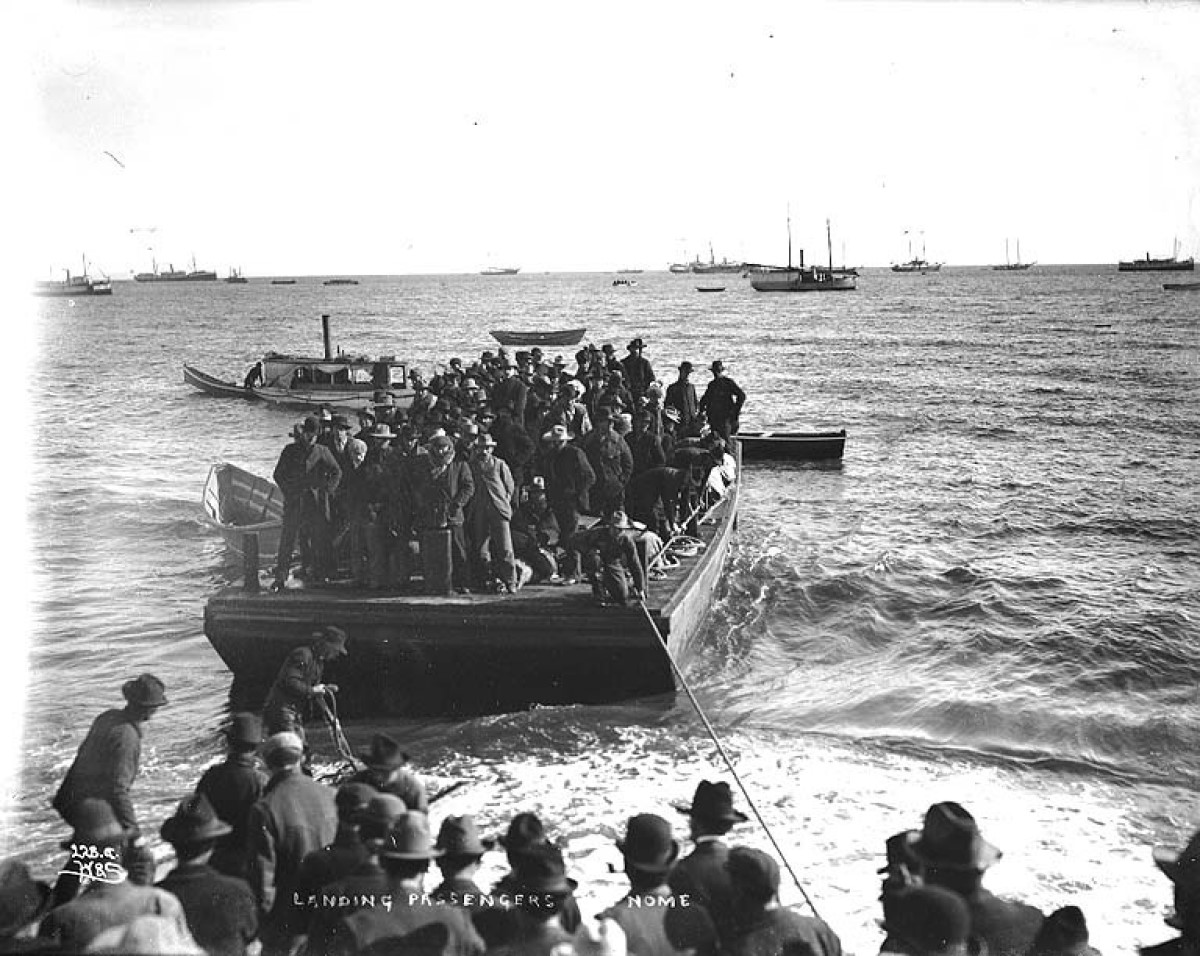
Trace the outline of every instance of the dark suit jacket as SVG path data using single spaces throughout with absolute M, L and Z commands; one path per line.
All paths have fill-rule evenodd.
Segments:
M 139 772 L 142 729 L 140 724 L 132 720 L 127 709 L 112 709 L 102 713 L 95 719 L 51 805 L 71 824 L 72 809 L 84 798 L 97 798 L 105 800 L 111 805 L 119 823 L 126 829 L 138 827 L 130 793 L 131 787 Z
M 216 870 L 229 876 L 245 878 L 248 860 L 247 841 L 247 821 L 250 808 L 260 799 L 268 777 L 260 768 L 254 754 L 231 754 L 225 761 L 206 770 L 195 789 L 207 797 L 218 817 L 233 828 L 233 832 L 219 840 L 210 865 Z
M 703 951 L 712 949 L 712 941 L 707 945 L 694 934 L 703 935 L 704 926 L 689 909 L 696 908 L 707 913 L 720 941 L 731 940 L 734 929 L 734 912 L 732 883 L 725 866 L 729 852 L 728 846 L 720 840 L 706 840 L 697 845 L 691 854 L 683 858 L 675 865 L 668 878 L 668 885 L 676 896 L 686 894 L 690 896 L 690 906 L 668 911 L 665 917 L 665 928 L 668 938 L 677 949 L 697 947 Z
M 206 864 L 186 863 L 171 871 L 157 886 L 175 895 L 180 901 L 193 937 L 211 956 L 243 956 L 247 944 L 257 937 L 258 924 L 255 900 L 246 881 L 222 875 Z

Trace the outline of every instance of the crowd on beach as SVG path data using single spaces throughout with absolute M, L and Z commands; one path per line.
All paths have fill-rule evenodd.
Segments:
M 728 447 L 747 397 L 719 360 L 710 363 L 711 382 L 698 394 L 691 362 L 680 362 L 673 383 L 657 379 L 641 338 L 634 338 L 620 360 L 613 345 L 587 346 L 575 353 L 573 364 L 540 351 L 485 351 L 468 363 L 454 357 L 427 380 L 419 370 L 410 369 L 411 403 L 402 408 L 393 392 L 378 389 L 370 406 L 353 415 L 325 407 L 297 424 L 272 476 L 284 496 L 283 525 L 272 588 L 285 590 L 297 546 L 301 565 L 295 574 L 309 585 L 341 581 L 372 590 L 511 594 L 527 584 L 573 585 L 589 581 L 599 602 L 623 604 L 644 594 L 647 573 L 665 573 L 662 560 L 655 562 L 664 541 L 685 530 L 706 498 L 720 493 L 733 476 L 734 461 Z
M 701 780 L 689 803 L 674 806 L 687 820 L 688 847 L 654 806 L 627 819 L 615 846 L 623 858 L 628 893 L 585 919 L 577 901 L 582 894 L 549 822 L 528 811 L 515 812 L 499 837 L 485 837 L 471 815 L 436 816 L 435 802 L 396 739 L 379 733 L 358 754 L 354 773 L 332 786 L 310 775 L 301 732 L 269 732 L 277 714 L 234 713 L 225 731 L 226 755 L 210 766 L 157 831 L 175 852 L 170 872 L 159 873 L 133 802 L 145 723 L 168 702 L 162 681 L 146 673 L 123 684 L 124 705 L 96 717 L 53 801 L 64 822 L 66 859 L 53 887 L 16 860 L 0 861 L 0 952 L 186 954 L 197 956 L 368 954 L 501 954 L 505 956 L 631 954 L 635 956 L 841 956 L 837 931 L 811 910 L 780 905 L 781 867 L 773 855 L 735 842 L 735 829 L 748 823 L 728 782 Z M 1077 956 L 1093 954 L 1085 915 L 1074 905 L 1046 914 L 1024 902 L 996 897 L 984 887 L 985 874 L 1002 854 L 984 838 L 973 815 L 959 803 L 931 805 L 920 827 L 884 840 L 880 952 L 926 956 Z M 1150 956 L 1194 956 L 1200 952 L 1200 831 L 1181 851 L 1158 848 L 1153 858 L 1174 888 L 1176 938 L 1141 950 Z M 489 888 L 476 883 L 483 857 L 498 847 L 506 854 L 508 872 Z M 344 634 L 321 632 L 312 644 L 344 642 Z

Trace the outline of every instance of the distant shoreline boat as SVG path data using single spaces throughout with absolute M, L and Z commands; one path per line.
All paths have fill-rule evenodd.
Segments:
M 1182 282 L 1178 283 L 1163 283 L 1163 289 L 1167 291 L 1200 291 L 1200 282 Z
M 1178 240 L 1175 240 L 1174 255 L 1164 258 L 1151 258 L 1148 251 L 1143 259 L 1118 262 L 1118 272 L 1178 271 L 1194 271 L 1194 258 L 1190 257 L 1183 260 L 1178 259 Z
M 520 271 L 520 267 L 488 267 L 480 270 L 480 275 L 488 276 L 515 275 Z
M 36 297 L 74 297 L 112 295 L 113 290 L 111 280 L 106 277 L 102 279 L 93 279 L 88 275 L 86 257 L 83 261 L 83 274 L 72 276 L 69 270 L 65 270 L 67 276 L 62 280 L 40 280 L 35 284 L 33 292 Z
M 167 272 L 159 272 L 156 261 L 152 259 L 152 271 L 135 274 L 133 278 L 138 282 L 148 283 L 153 282 L 208 281 L 216 281 L 218 277 L 215 271 L 196 269 L 195 257 L 192 258 L 192 271 L 174 270 L 173 263 Z
M 1030 269 L 1036 263 L 1032 262 L 1021 262 L 1019 238 L 1016 242 L 1016 261 L 1010 261 L 1009 256 L 1009 243 L 1007 239 L 1005 240 L 1006 254 L 1006 261 L 1004 265 L 992 265 L 993 271 L 1022 271 Z
M 274 279 L 270 281 L 272 285 L 295 285 L 297 280 L 293 279 Z
M 240 269 L 231 269 L 228 277 L 224 281 L 230 284 L 247 284 L 248 280 L 242 274 Z
M 909 259 L 905 262 L 892 264 L 891 271 L 898 273 L 913 273 L 922 274 L 940 271 L 942 263 L 929 262 L 925 257 L 924 237 L 922 232 L 922 247 L 920 256 L 913 255 L 911 237 L 908 242 L 908 251 Z
M 724 257 L 720 262 L 716 262 L 711 242 L 710 245 L 710 259 L 708 263 L 700 262 L 699 257 L 690 265 L 691 271 L 695 274 L 705 275 L 710 274 L 740 274 L 745 267 L 745 262 L 732 262 Z
M 761 267 L 755 278 L 751 278 L 751 286 L 755 291 L 772 293 L 779 292 L 805 292 L 850 291 L 856 289 L 856 276 L 836 273 L 833 268 L 830 223 L 827 219 L 827 240 L 830 264 L 827 268 L 818 266 L 806 267 L 804 263 L 804 252 L 800 250 L 800 265 L 794 269 L 791 262 L 791 251 L 790 212 L 788 218 L 788 264 L 787 268 L 775 267 Z
M 334 278 L 323 281 L 323 285 L 328 286 L 343 286 L 358 285 L 359 281 L 355 279 L 345 278 Z

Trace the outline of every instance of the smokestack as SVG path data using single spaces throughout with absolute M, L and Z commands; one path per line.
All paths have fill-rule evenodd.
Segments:
M 330 325 L 330 316 L 326 313 L 321 315 L 324 349 L 324 356 L 327 361 L 331 360 L 333 356 L 332 351 Z

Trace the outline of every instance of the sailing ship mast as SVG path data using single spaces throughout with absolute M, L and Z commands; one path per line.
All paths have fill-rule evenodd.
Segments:
M 826 222 L 827 230 L 827 244 L 830 276 L 833 272 L 832 250 L 831 241 L 830 221 L 828 217 Z

